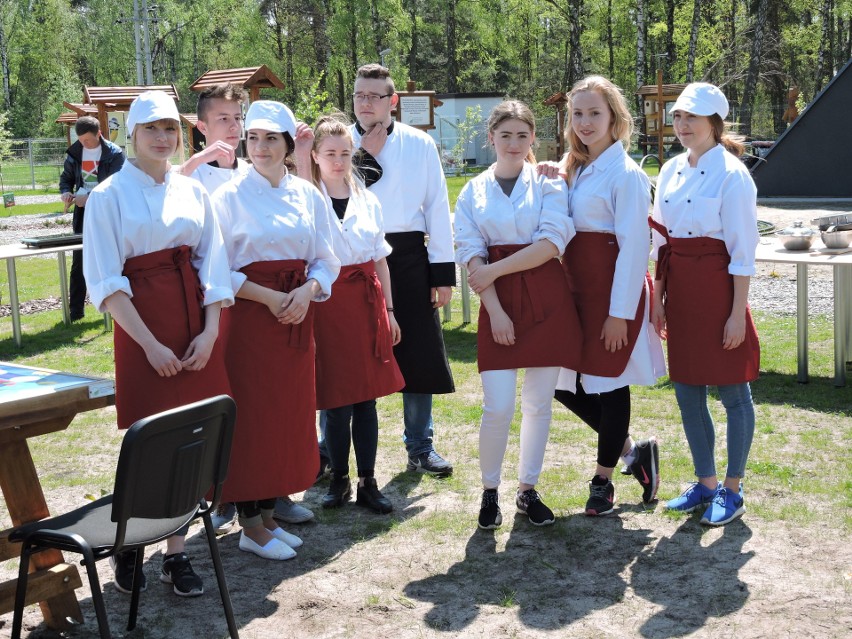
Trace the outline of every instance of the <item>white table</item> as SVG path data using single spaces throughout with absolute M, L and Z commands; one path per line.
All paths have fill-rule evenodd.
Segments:
M 834 361 L 835 365 L 834 384 L 837 388 L 846 385 L 846 364 L 852 354 L 852 252 L 838 253 L 825 253 L 818 250 L 823 247 L 822 242 L 815 242 L 811 251 L 790 251 L 783 248 L 780 240 L 772 238 L 761 238 L 756 254 L 757 262 L 795 263 L 797 271 L 797 350 L 798 372 L 797 379 L 801 384 L 809 381 L 808 370 L 808 266 L 833 266 L 834 300 Z

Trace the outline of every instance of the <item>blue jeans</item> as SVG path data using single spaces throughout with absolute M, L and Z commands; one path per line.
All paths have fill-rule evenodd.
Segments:
M 682 418 L 685 434 L 692 454 L 696 477 L 703 478 L 716 476 L 716 470 L 714 453 L 715 439 L 715 427 L 707 405 L 707 385 L 690 385 L 675 382 L 674 387 Z M 727 443 L 728 463 L 726 477 L 739 478 L 744 477 L 746 464 L 753 437 L 755 426 L 754 408 L 748 382 L 740 384 L 718 386 L 719 395 L 727 414 Z
M 431 452 L 433 447 L 432 394 L 414 393 L 402 393 L 403 397 L 404 425 L 404 432 L 403 439 L 409 456 L 413 456 Z

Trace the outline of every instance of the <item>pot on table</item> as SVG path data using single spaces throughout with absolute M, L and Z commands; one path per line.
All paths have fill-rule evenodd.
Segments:
M 776 235 L 781 238 L 782 244 L 787 250 L 796 251 L 805 251 L 810 249 L 813 242 L 817 236 L 818 232 L 804 225 L 802 221 L 795 221 L 792 225 L 776 232 Z

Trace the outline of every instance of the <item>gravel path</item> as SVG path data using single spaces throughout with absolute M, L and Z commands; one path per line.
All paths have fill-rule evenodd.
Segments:
M 751 308 L 781 316 L 795 316 L 796 282 L 795 266 L 791 265 L 759 264 L 757 275 L 752 279 L 749 297 Z M 0 219 L 0 245 L 16 243 L 23 237 L 46 235 L 71 231 L 71 213 L 24 216 L 13 216 Z M 809 311 L 811 315 L 832 313 L 834 294 L 830 268 L 810 268 L 809 273 Z M 777 228 L 783 228 L 796 219 L 803 219 L 807 225 L 812 218 L 836 213 L 837 209 L 772 208 L 760 206 L 758 213 L 759 218 L 773 222 Z M 25 196 L 37 198 L 46 197 L 58 202 L 58 196 Z M 0 307 L 0 316 L 6 315 L 8 307 Z M 33 310 L 43 310 L 42 305 L 36 304 Z M 44 259 L 53 259 L 53 255 L 46 255 Z M 0 295 L 5 296 L 5 284 Z

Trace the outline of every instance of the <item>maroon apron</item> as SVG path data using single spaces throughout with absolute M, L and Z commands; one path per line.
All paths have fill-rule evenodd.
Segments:
M 575 369 L 580 363 L 582 347 L 582 335 L 579 318 L 558 260 L 550 259 L 538 267 L 500 277 L 493 284 L 502 307 L 514 324 L 515 344 L 507 346 L 496 343 L 493 338 L 490 319 L 484 304 L 480 305 L 477 336 L 477 358 L 479 371 L 558 366 Z M 492 246 L 488 248 L 490 262 L 496 262 L 524 248 L 530 244 Z
M 606 377 L 618 377 L 625 371 L 645 318 L 645 291 L 640 296 L 634 318 L 627 321 L 627 345 L 613 353 L 606 349 L 601 334 L 604 323 L 609 316 L 611 293 L 619 247 L 615 234 L 598 232 L 578 232 L 568 244 L 562 261 L 580 318 L 584 337 L 582 361 L 577 371 L 584 374 Z
M 186 245 L 176 248 L 166 249 L 130 258 L 124 263 L 123 274 L 128 278 L 133 296 L 131 301 L 143 322 L 159 342 L 170 349 L 179 359 L 183 357 L 192 340 L 202 332 L 204 325 L 203 295 L 196 270 L 190 262 L 191 250 Z M 116 322 L 114 332 L 114 352 L 116 372 L 116 407 L 118 427 L 125 430 L 139 419 L 189 403 L 230 392 L 223 356 L 222 339 L 217 339 L 205 368 L 199 371 L 182 370 L 176 376 L 162 377 L 153 369 L 140 345 Z
M 726 351 L 722 345 L 725 324 L 730 316 L 734 294 L 733 277 L 728 272 L 730 257 L 724 241 L 708 237 L 686 238 L 669 238 L 665 227 L 649 217 L 649 225 L 668 240 L 659 250 L 656 277 L 659 286 L 663 286 L 666 321 L 669 377 L 672 381 L 693 385 L 729 385 L 753 381 L 759 376 L 760 354 L 759 340 L 749 307 L 746 307 L 746 329 L 744 342 L 734 349 Z
M 271 498 L 303 491 L 314 483 L 319 462 L 315 422 L 315 410 L 313 317 L 315 305 L 311 303 L 306 316 L 300 324 L 281 324 L 265 304 L 239 298 L 223 315 L 223 330 L 226 334 L 225 360 L 237 409 L 237 417 L 228 474 L 223 488 L 222 501 L 251 501 Z M 251 263 L 241 269 L 250 282 L 282 292 L 289 292 L 306 282 L 306 263 L 302 260 L 275 260 Z
M 333 284 L 331 298 L 315 306 L 316 378 L 316 409 L 329 409 L 374 399 L 394 393 L 403 388 L 405 382 L 394 357 L 391 332 L 382 288 L 375 270 L 375 264 L 372 260 L 361 264 L 343 266 L 337 279 Z

